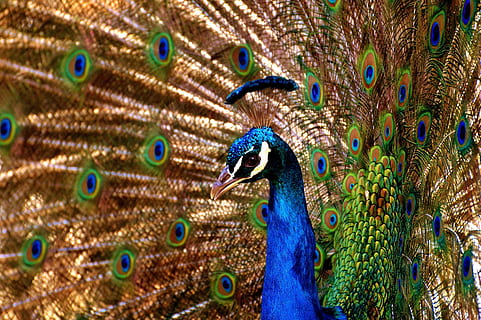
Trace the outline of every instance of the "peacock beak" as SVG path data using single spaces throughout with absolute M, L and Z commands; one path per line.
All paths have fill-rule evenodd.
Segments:
M 211 192 L 210 194 L 212 199 L 216 200 L 222 195 L 233 188 L 241 182 L 248 179 L 248 177 L 240 178 L 233 178 L 231 174 L 229 173 L 227 165 L 222 171 L 217 180 L 212 186 Z

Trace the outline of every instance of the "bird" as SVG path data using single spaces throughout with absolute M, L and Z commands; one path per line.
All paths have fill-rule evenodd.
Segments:
M 227 165 L 212 188 L 211 197 L 216 199 L 242 182 L 253 182 L 266 177 L 270 182 L 269 210 L 266 219 L 267 229 L 267 240 L 265 274 L 262 298 L 262 319 L 347 319 L 340 309 L 325 309 L 320 307 L 314 275 L 315 247 L 315 237 L 308 215 L 303 187 L 302 172 L 293 150 L 269 127 L 253 128 L 253 129 L 232 144 L 229 150 Z M 234 102 L 232 97 L 258 87 L 280 87 L 289 90 L 298 89 L 296 82 L 270 76 L 264 79 L 248 82 L 225 99 Z
M 143 0 L 0 0 L 0 317 L 7 319 L 267 319 L 279 318 L 418 319 L 479 319 L 481 196 L 480 152 L 481 116 L 481 6 L 478 0 L 401 1 L 265 0 L 240 1 L 204 0 L 147 1 Z

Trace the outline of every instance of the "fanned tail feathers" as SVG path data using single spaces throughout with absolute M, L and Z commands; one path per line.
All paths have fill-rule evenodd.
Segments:
M 480 5 L 479 1 L 441 1 L 434 3 L 411 1 L 186 1 L 49 1 L 11 1 L 0 1 L 0 192 L 0 314 L 7 319 L 82 319 L 86 318 L 135 319 L 259 319 L 264 268 L 268 187 L 264 181 L 234 189 L 221 200 L 210 200 L 210 188 L 224 164 L 228 145 L 253 125 L 269 123 L 295 151 L 303 171 L 307 204 L 317 241 L 316 274 L 320 299 L 327 317 L 341 319 L 340 308 L 349 318 L 438 319 L 479 319 L 481 173 Z M 259 92 L 246 98 L 245 106 L 223 104 L 228 94 L 248 81 L 278 75 L 297 82 L 299 90 L 287 93 Z

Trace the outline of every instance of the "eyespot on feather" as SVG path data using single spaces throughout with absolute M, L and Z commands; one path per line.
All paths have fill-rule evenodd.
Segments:
M 430 112 L 423 112 L 418 118 L 417 122 L 416 137 L 417 144 L 420 146 L 424 146 L 428 140 L 429 139 L 429 135 L 431 123 L 432 118 Z
M 437 246 L 437 248 L 444 249 L 446 248 L 444 232 L 443 221 L 440 208 L 437 208 L 432 220 L 432 227 L 433 237 Z
M 328 8 L 334 12 L 338 12 L 340 10 L 342 3 L 342 1 L 340 0 L 324 0 L 326 5 L 328 6 Z
M 405 176 L 404 175 L 406 168 L 406 153 L 404 150 L 400 150 L 398 157 L 396 166 L 395 168 L 397 177 L 400 179 L 401 179 Z
M 125 280 L 131 277 L 134 271 L 136 259 L 134 252 L 129 249 L 124 248 L 124 249 L 117 250 L 114 254 L 112 268 L 113 274 L 116 279 L 121 280 Z
M 458 149 L 462 154 L 466 152 L 472 145 L 472 139 L 471 130 L 469 122 L 465 116 L 462 116 L 458 121 L 456 124 L 455 133 L 455 142 Z
M 95 199 L 99 195 L 102 185 L 102 178 L 100 174 L 96 169 L 91 168 L 89 169 L 85 169 L 81 174 L 77 182 L 77 193 L 81 200 L 91 200 Z
M 344 193 L 348 195 L 351 195 L 355 185 L 356 185 L 357 181 L 357 178 L 355 174 L 351 173 L 350 173 L 348 174 L 347 174 L 343 181 L 342 188 Z
M 154 167 L 159 167 L 166 163 L 170 153 L 170 148 L 169 143 L 165 137 L 160 135 L 158 135 L 149 139 L 145 145 L 144 152 L 144 159 L 146 163 Z
M 460 24 L 461 28 L 465 31 L 470 31 L 472 23 L 477 12 L 478 0 L 464 0 L 464 1 L 461 7 L 460 16 Z
M 0 147 L 6 147 L 12 144 L 16 135 L 18 128 L 16 121 L 13 115 L 8 113 L 4 113 L 0 114 Z
M 422 284 L 421 265 L 421 261 L 417 258 L 413 260 L 413 261 L 410 268 L 410 279 L 412 287 L 418 290 L 421 288 Z
M 21 253 L 22 255 L 22 262 L 24 266 L 28 268 L 32 268 L 40 266 L 43 262 L 46 256 L 48 249 L 48 242 L 43 236 L 39 235 L 35 235 L 25 241 L 22 247 Z
M 306 75 L 304 82 L 305 92 L 305 98 L 309 106 L 316 110 L 321 110 L 323 106 L 324 102 L 324 89 L 323 84 L 315 74 L 309 71 Z
M 473 254 L 471 250 L 468 250 L 463 253 L 461 260 L 461 277 L 464 285 L 471 285 L 474 283 L 473 270 Z
M 404 110 L 405 108 L 409 103 L 412 88 L 411 87 L 411 75 L 410 70 L 404 70 L 401 74 L 398 81 L 397 86 L 397 95 L 395 99 L 396 103 L 396 106 L 398 110 Z
M 443 47 L 444 43 L 445 32 L 446 16 L 444 11 L 440 11 L 434 15 L 430 22 L 428 40 L 429 38 L 429 48 L 431 52 L 437 52 Z
M 268 208 L 268 201 L 264 199 L 263 199 L 256 202 L 252 209 L 252 215 L 255 225 L 264 229 L 267 227 Z
M 184 246 L 189 236 L 191 230 L 191 226 L 189 222 L 183 218 L 179 218 L 172 223 L 169 228 L 167 234 L 167 243 L 172 247 L 180 247 Z
M 416 211 L 416 198 L 414 193 L 410 193 L 406 198 L 405 205 L 405 212 L 408 219 L 411 219 L 414 215 Z
M 386 113 L 382 118 L 381 122 L 382 126 L 381 135 L 382 135 L 383 143 L 386 145 L 392 142 L 395 132 L 395 124 L 392 113 Z
M 379 63 L 377 55 L 375 51 L 372 46 L 369 46 L 361 57 L 360 69 L 360 73 L 362 81 L 362 84 L 366 90 L 366 91 L 370 92 L 374 87 L 377 81 L 379 74 Z
M 324 152 L 319 149 L 314 149 L 311 153 L 311 170 L 315 178 L 322 181 L 326 180 L 330 175 L 330 165 L 329 160 L 326 153 Z
M 175 51 L 174 43 L 172 37 L 169 33 L 165 32 L 161 32 L 153 36 L 149 47 L 149 51 L 151 59 L 157 67 L 163 68 L 170 65 L 173 59 Z
M 215 299 L 219 302 L 224 303 L 222 302 L 227 302 L 231 301 L 234 296 L 236 292 L 237 280 L 236 276 L 234 274 L 227 272 L 221 272 L 215 274 L 211 286 L 211 290 Z
M 68 81 L 74 84 L 79 84 L 84 82 L 88 79 L 91 74 L 92 68 L 92 61 L 88 52 L 84 49 L 75 49 L 67 54 L 62 64 L 62 72 L 65 76 Z
M 233 48 L 230 53 L 230 61 L 233 68 L 235 72 L 239 75 L 243 77 L 247 76 L 251 74 L 254 68 L 254 57 L 253 52 L 251 48 L 248 44 L 242 44 Z
M 315 253 L 314 266 L 316 272 L 320 271 L 323 268 L 327 255 L 325 251 L 320 245 L 316 243 Z
M 363 140 L 360 133 L 359 127 L 356 125 L 352 125 L 348 131 L 348 145 L 350 154 L 355 158 L 358 159 L 362 151 L 363 145 Z
M 339 215 L 338 210 L 332 207 L 330 208 L 324 209 L 322 215 L 322 226 L 324 230 L 330 233 L 335 231 L 337 228 L 339 224 Z

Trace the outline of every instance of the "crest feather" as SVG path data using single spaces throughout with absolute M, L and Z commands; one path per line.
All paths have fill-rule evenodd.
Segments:
M 277 76 L 270 76 L 260 79 L 246 82 L 245 84 L 231 92 L 227 97 L 225 103 L 236 105 L 239 111 L 245 114 L 251 122 L 251 127 L 270 127 L 276 130 L 276 120 L 273 115 L 278 114 L 277 110 L 287 99 L 287 92 L 297 90 L 299 87 L 295 81 Z

